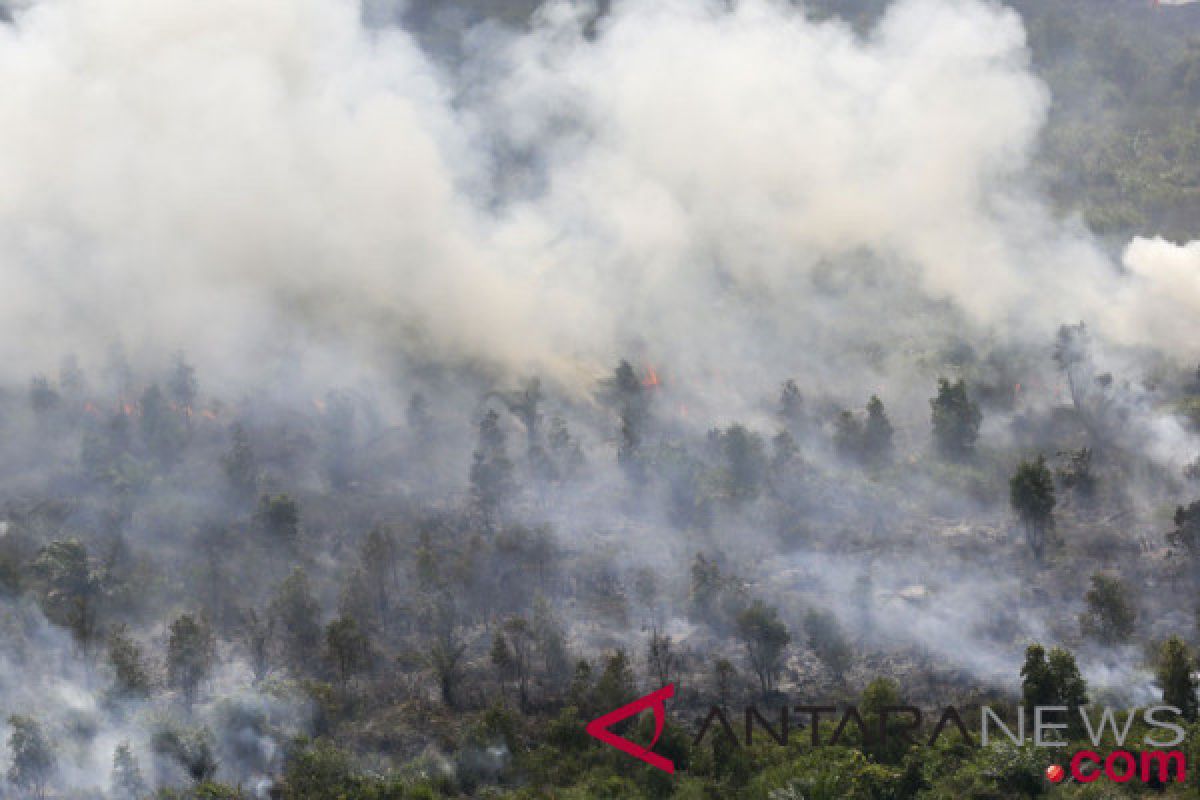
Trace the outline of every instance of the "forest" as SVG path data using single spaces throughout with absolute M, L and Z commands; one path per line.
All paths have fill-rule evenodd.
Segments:
M 848 800 L 1197 797 L 1200 774 L 1200 5 L 1120 0 L 359 1 L 0 1 L 0 332 L 0 796 L 20 800 L 406 800 L 410 798 Z M 1186 781 L 1048 779 L 1079 750 L 1141 750 L 1150 706 L 1179 709 Z M 664 728 L 645 712 L 612 729 L 671 762 L 673 775 L 596 740 L 589 722 L 670 685 Z M 1069 710 L 1054 747 L 977 738 L 986 708 L 1011 721 L 1048 705 Z M 1094 746 L 1076 711 L 1114 708 L 1127 733 Z M 921 709 L 915 731 L 887 709 Z M 953 706 L 966 730 L 938 719 Z

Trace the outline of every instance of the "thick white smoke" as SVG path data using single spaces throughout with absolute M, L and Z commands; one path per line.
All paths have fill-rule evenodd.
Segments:
M 44 0 L 18 12 L 15 26 L 0 29 L 0 221 L 5 363 L 25 372 L 70 348 L 88 354 L 120 337 L 132 351 L 187 347 L 211 375 L 285 345 L 348 344 L 374 355 L 397 347 L 545 372 L 567 380 L 639 347 L 687 372 L 735 361 L 768 380 L 880 341 L 918 337 L 936 324 L 904 320 L 947 298 L 983 328 L 1050 330 L 1063 319 L 1102 314 L 1114 296 L 1115 272 L 1078 232 L 1057 226 L 1020 180 L 1050 98 L 1030 70 L 1018 16 L 991 3 L 957 0 L 900 0 L 865 39 L 837 22 L 816 23 L 782 3 L 623 2 L 588 37 L 585 4 L 551 3 L 528 34 L 485 39 L 487 55 L 450 76 L 436 70 L 405 31 L 365 29 L 356 5 L 338 0 L 226 0 L 200 5 L 182 0 Z M 1163 293 L 1152 283 L 1128 302 Z M 830 297 L 829 281 L 850 289 Z

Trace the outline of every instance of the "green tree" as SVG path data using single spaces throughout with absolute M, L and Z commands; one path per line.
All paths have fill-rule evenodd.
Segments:
M 527 620 L 519 616 L 513 616 L 504 621 L 494 638 L 491 659 L 500 672 L 503 679 L 510 680 L 516 683 L 521 712 L 527 712 L 530 703 L 529 690 L 535 641 L 532 629 Z
M 354 618 L 343 617 L 331 621 L 325 630 L 325 646 L 328 659 L 334 665 L 340 682 L 344 686 L 349 682 L 350 678 L 367 670 L 370 664 L 371 654 L 370 642 L 366 634 L 362 632 Z
M 32 566 L 32 570 L 39 584 L 42 609 L 50 621 L 65 627 L 70 631 L 86 657 L 98 630 L 99 610 L 104 593 L 104 582 L 101 570 L 92 564 L 85 546 L 76 539 L 53 541 L 39 552 Z
M 494 527 L 499 517 L 515 491 L 515 483 L 513 475 L 513 465 L 507 453 L 506 436 L 499 423 L 499 417 L 495 411 L 489 410 L 479 423 L 478 444 L 473 456 L 469 477 L 472 498 L 486 525 L 489 529 Z
M 244 427 L 239 423 L 235 423 L 230 430 L 231 439 L 230 448 L 222 457 L 222 466 L 226 481 L 234 495 L 241 502 L 249 502 L 255 496 L 258 486 L 259 470 L 256 458 Z
M 1067 451 L 1058 455 L 1066 457 L 1066 462 L 1057 472 L 1058 478 L 1064 488 L 1075 493 L 1076 497 L 1083 501 L 1091 500 L 1095 494 L 1097 481 L 1092 469 L 1092 449 L 1084 447 L 1079 449 Z
M 781 385 L 778 414 L 784 424 L 793 431 L 799 428 L 804 422 L 804 403 L 802 394 L 794 380 L 788 379 Z
M 129 635 L 125 626 L 118 626 L 111 631 L 108 637 L 108 661 L 114 673 L 114 692 L 119 697 L 143 697 L 148 695 L 151 689 L 151 679 L 143 660 L 141 649 Z
M 299 537 L 300 519 L 300 510 L 296 501 L 286 494 L 266 494 L 260 497 L 258 508 L 255 514 L 255 520 L 259 528 L 275 541 L 291 546 L 295 545 Z
M 173 355 L 171 370 L 167 383 L 168 390 L 172 401 L 178 410 L 182 412 L 189 418 L 198 394 L 198 386 L 195 374 L 195 369 L 186 359 L 185 355 L 181 350 Z
M 1200 553 L 1200 500 L 1185 506 L 1178 506 L 1174 515 L 1174 529 L 1167 534 L 1167 540 L 1171 546 L 1184 552 L 1191 558 Z
M 17 788 L 28 792 L 40 800 L 46 797 L 47 786 L 56 769 L 56 758 L 53 747 L 39 723 L 33 717 L 14 715 L 7 718 L 11 731 L 8 741 L 11 760 L 7 773 L 8 781 Z
M 739 424 L 734 424 L 725 430 L 710 434 L 720 455 L 725 493 L 734 504 L 740 504 L 754 499 L 758 495 L 766 475 L 767 461 L 764 444 L 761 437 Z
M 637 697 L 635 678 L 627 654 L 623 649 L 616 649 L 606 658 L 605 665 L 592 691 L 594 708 L 615 709 L 630 702 Z
M 39 417 L 47 414 L 59 407 L 61 400 L 59 393 L 51 386 L 47 378 L 43 376 L 36 376 L 31 380 L 30 397 L 30 406 Z
M 362 546 L 360 557 L 364 576 L 368 590 L 373 599 L 375 616 L 385 628 L 392 617 L 393 597 L 400 589 L 399 566 L 399 549 L 394 536 L 386 527 L 376 526 L 368 534 Z
M 215 659 L 215 642 L 213 634 L 206 621 L 184 613 L 171 624 L 168 644 L 167 663 L 168 685 L 180 691 L 189 707 L 194 703 L 199 687 L 210 675 Z
M 256 681 L 262 681 L 266 676 L 270 667 L 270 646 L 273 636 L 274 621 L 270 612 L 262 616 L 252 608 L 246 608 L 242 614 L 242 624 L 241 639 L 249 657 Z
M 278 586 L 269 608 L 272 630 L 280 643 L 285 662 L 293 669 L 303 674 L 311 667 L 314 653 L 318 652 L 321 642 L 320 607 L 312 592 L 306 572 L 301 568 L 297 568 Z
M 1056 705 L 1057 689 L 1046 658 L 1046 651 L 1042 645 L 1035 643 L 1027 646 L 1024 663 L 1020 672 L 1022 680 L 1022 702 L 1030 714 L 1036 706 Z
M 960 379 L 954 384 L 943 378 L 939 379 L 937 396 L 930 400 L 934 442 L 937 450 L 944 457 L 951 460 L 963 460 L 973 454 L 976 444 L 982 419 L 982 414 L 978 405 L 969 399 L 964 381 Z
M 763 693 L 773 690 L 783 666 L 784 653 L 791 639 L 788 629 L 779 618 L 777 609 L 767 606 L 761 600 L 756 600 L 738 615 L 736 625 L 738 635 L 746 648 L 751 667 L 757 676 Z
M 864 459 L 870 464 L 878 466 L 890 462 L 892 458 L 894 429 L 888 418 L 882 402 L 877 395 L 872 395 L 866 407 L 867 416 L 863 432 L 862 450 Z
M 1050 650 L 1047 661 L 1050 674 L 1056 693 L 1057 704 L 1066 706 L 1072 710 L 1071 719 L 1075 718 L 1073 709 L 1088 704 L 1088 686 L 1078 667 L 1074 655 L 1065 649 L 1056 647 Z
M 842 410 L 834 422 L 834 447 L 839 456 L 847 460 L 859 461 L 863 454 L 864 429 L 862 423 L 852 411 Z
M 1021 670 L 1022 684 L 1022 702 L 1030 716 L 1038 706 L 1065 706 L 1070 710 L 1067 717 L 1070 733 L 1076 736 L 1079 732 L 1080 719 L 1075 710 L 1088 704 L 1088 690 L 1087 685 L 1079 670 L 1074 657 L 1068 650 L 1053 647 L 1048 654 L 1040 644 L 1034 643 L 1027 648 L 1024 665 Z
M 1198 714 L 1197 693 L 1197 682 L 1195 677 L 1196 663 L 1186 644 L 1178 636 L 1172 636 L 1163 643 L 1159 651 L 1156 669 L 1156 680 L 1162 691 L 1163 704 L 1180 709 L 1185 719 L 1191 722 L 1196 722 Z
M 651 679 L 660 687 L 670 684 L 672 676 L 676 666 L 678 656 L 673 647 L 672 637 L 660 633 L 656 626 L 651 632 L 647 645 L 646 660 Z
M 1022 461 L 1010 481 L 1010 504 L 1022 523 L 1027 543 L 1038 561 L 1042 561 L 1049 533 L 1054 529 L 1053 511 L 1056 505 L 1056 496 L 1053 478 L 1042 454 L 1033 461 Z
M 1086 611 L 1080 616 L 1081 630 L 1084 635 L 1094 639 L 1102 644 L 1112 646 L 1128 641 L 1134 631 L 1136 620 L 1136 612 L 1121 581 L 1117 577 L 1096 572 L 1091 578 L 1091 586 L 1085 595 Z
M 139 401 L 139 418 L 142 440 L 147 449 L 164 465 L 171 465 L 177 460 L 186 443 L 186 434 L 179 417 L 170 407 L 162 391 L 157 384 L 153 384 L 144 390 Z
M 128 741 L 117 746 L 114 752 L 113 765 L 110 781 L 112 792 L 113 800 L 141 800 L 148 795 L 148 787 L 144 779 L 139 765 Z
M 609 383 L 609 402 L 616 410 L 619 421 L 619 441 L 617 455 L 618 463 L 625 471 L 630 480 L 639 485 L 644 478 L 645 466 L 642 450 L 648 427 L 651 395 L 628 362 L 622 359 Z
M 844 681 L 844 673 L 853 659 L 853 650 L 836 618 L 830 612 L 814 609 L 810 609 L 804 619 L 804 629 L 810 647 L 816 656 L 839 681 Z
M 561 688 L 568 682 L 571 674 L 571 665 L 567 647 L 566 632 L 561 621 L 548 600 L 540 594 L 535 597 L 532 625 L 533 632 L 541 658 L 543 671 L 549 686 L 557 688 Z

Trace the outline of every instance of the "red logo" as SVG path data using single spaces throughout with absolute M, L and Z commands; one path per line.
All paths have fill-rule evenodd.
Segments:
M 666 716 L 665 700 L 674 696 L 675 686 L 671 684 L 591 721 L 586 727 L 586 732 L 595 738 L 667 773 L 674 774 L 675 769 L 673 761 L 651 752 L 651 748 L 656 744 L 664 728 Z M 648 708 L 652 708 L 655 716 L 655 733 L 648 749 L 610 732 L 610 727 Z

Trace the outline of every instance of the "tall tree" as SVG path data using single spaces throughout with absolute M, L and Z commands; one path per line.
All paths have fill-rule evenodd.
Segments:
M 609 400 L 616 410 L 619 421 L 618 463 L 625 471 L 630 480 L 640 486 L 645 474 L 645 466 L 643 448 L 648 426 L 651 395 L 627 360 L 621 360 L 609 384 Z
M 199 687 L 210 675 L 215 659 L 215 642 L 213 634 L 207 622 L 190 614 L 183 614 L 171 624 L 168 644 L 167 663 L 168 685 L 182 692 L 188 707 L 194 704 Z
M 1053 648 L 1048 655 L 1042 645 L 1035 643 L 1027 647 L 1024 665 L 1021 670 L 1022 684 L 1022 702 L 1030 716 L 1038 706 L 1064 706 L 1069 709 L 1068 722 L 1071 735 L 1079 735 L 1080 719 L 1075 710 L 1088 704 L 1088 687 L 1078 668 L 1074 656 L 1063 648 Z
M 887 416 L 883 403 L 878 396 L 872 395 L 866 407 L 867 416 L 863 432 L 863 455 L 867 463 L 878 466 L 890 462 L 892 458 L 894 429 Z
M 513 465 L 507 454 L 506 437 L 495 411 L 489 410 L 480 421 L 477 448 L 474 453 L 469 475 L 472 497 L 487 527 L 493 528 L 514 492 Z
M 140 767 L 128 741 L 117 746 L 114 752 L 113 761 L 113 767 L 110 780 L 114 800 L 142 800 L 148 793 L 148 787 L 143 777 Z
M 164 465 L 170 465 L 177 461 L 186 443 L 186 433 L 177 414 L 172 411 L 158 384 L 152 384 L 143 391 L 139 403 L 139 418 L 142 441 L 148 451 Z
M 330 622 L 325 631 L 325 645 L 327 657 L 334 666 L 340 683 L 345 687 L 352 677 L 366 671 L 370 667 L 371 649 L 370 641 L 354 619 L 344 616 Z
M 468 645 L 463 637 L 461 621 L 453 599 L 447 595 L 437 599 L 433 612 L 433 629 L 427 652 L 427 660 L 437 682 L 442 702 L 449 708 L 457 707 L 459 686 L 462 680 L 463 666 Z
M 672 638 L 668 635 L 662 634 L 656 627 L 651 630 L 651 635 L 648 641 L 646 658 L 650 676 L 660 688 L 671 683 L 671 679 L 677 665 L 678 655 L 674 650 Z
M 98 567 L 93 565 L 85 546 L 77 540 L 53 541 L 40 551 L 31 567 L 40 587 L 40 597 L 43 610 L 49 620 L 69 629 L 86 657 L 89 653 L 99 627 L 98 618 L 104 587 L 103 575 Z
M 1186 644 L 1177 636 L 1172 636 L 1163 643 L 1159 651 L 1156 669 L 1156 680 L 1162 692 L 1162 704 L 1180 709 L 1184 718 L 1189 722 L 1195 722 L 1198 715 L 1196 668 L 1196 663 Z
M 1172 547 L 1181 551 L 1191 558 L 1200 555 L 1200 500 L 1185 506 L 1178 506 L 1174 515 L 1174 529 L 1167 534 L 1167 540 Z
M 151 678 L 143 660 L 141 649 L 129 635 L 125 626 L 118 626 L 109 633 L 108 640 L 108 662 L 114 673 L 114 693 L 121 698 L 135 698 L 147 696 L 151 689 Z
M 515 682 L 517 686 L 520 709 L 524 712 L 528 711 L 530 702 L 529 687 L 531 677 L 533 653 L 535 641 L 532 629 L 527 620 L 519 616 L 513 616 L 504 621 L 494 638 L 491 659 L 493 663 L 500 671 L 502 676 Z
M 777 609 L 767 606 L 761 600 L 756 600 L 739 614 L 737 620 L 737 632 L 745 647 L 751 667 L 757 676 L 764 694 L 773 690 L 783 666 L 784 652 L 791 639 L 788 629 L 779 618 Z
M 1034 461 L 1022 461 L 1010 481 L 1010 505 L 1023 524 L 1026 540 L 1036 559 L 1040 562 L 1043 557 L 1048 536 L 1054 528 L 1053 512 L 1056 505 L 1056 496 L 1053 477 L 1041 454 Z
M 296 568 L 277 588 L 269 609 L 273 632 L 279 641 L 285 662 L 295 671 L 304 674 L 311 669 L 314 654 L 318 652 L 321 643 L 322 631 L 320 620 L 320 607 L 312 592 L 307 575 L 302 568 Z
M 46 377 L 39 375 L 32 379 L 30 389 L 30 404 L 33 411 L 40 417 L 45 416 L 60 406 L 61 398 L 57 390 L 52 387 Z
M 19 789 L 27 791 L 39 800 L 45 799 L 47 786 L 55 771 L 57 761 L 53 747 L 37 720 L 29 716 L 13 715 L 7 719 L 11 731 L 8 740 L 11 760 L 7 773 L 8 781 Z
M 181 350 L 173 355 L 170 374 L 167 381 L 167 385 L 171 400 L 175 405 L 177 409 L 190 419 L 191 413 L 195 405 L 198 393 L 198 385 L 195 374 L 195 369 L 187 360 L 185 355 Z
M 836 618 L 830 612 L 813 609 L 806 614 L 804 621 L 804 629 L 810 647 L 816 656 L 839 681 L 844 680 L 844 672 L 850 665 L 853 658 L 853 650 Z
M 740 424 L 735 423 L 723 431 L 713 431 L 710 435 L 716 445 L 721 459 L 726 495 L 736 505 L 751 501 L 758 496 L 767 471 L 767 458 L 762 438 Z
M 969 399 L 964 380 L 951 383 L 944 378 L 939 380 L 937 396 L 930 400 L 934 442 L 938 451 L 943 457 L 953 460 L 962 460 L 972 455 L 976 445 L 982 420 L 982 414 L 978 405 Z
M 226 481 L 236 500 L 245 503 L 251 501 L 257 493 L 259 470 L 257 461 L 247 433 L 241 423 L 235 423 L 230 430 L 231 441 L 229 450 L 222 456 L 221 462 Z
M 374 605 L 374 612 L 382 627 L 386 629 L 392 616 L 393 598 L 400 588 L 399 569 L 399 549 L 394 536 L 389 529 L 377 525 L 368 534 L 362 545 L 360 556 L 364 578 Z
M 1105 645 L 1116 645 L 1128 641 L 1135 629 L 1136 611 L 1123 584 L 1117 577 L 1097 572 L 1091 578 L 1091 586 L 1085 596 L 1086 610 L 1080 617 L 1081 629 L 1083 634 Z
M 778 414 L 784 425 L 794 433 L 803 424 L 805 411 L 802 393 L 793 379 L 788 379 L 781 385 Z
M 259 528 L 276 542 L 293 548 L 299 539 L 300 511 L 298 503 L 287 494 L 265 495 L 261 496 L 255 515 L 255 520 Z

